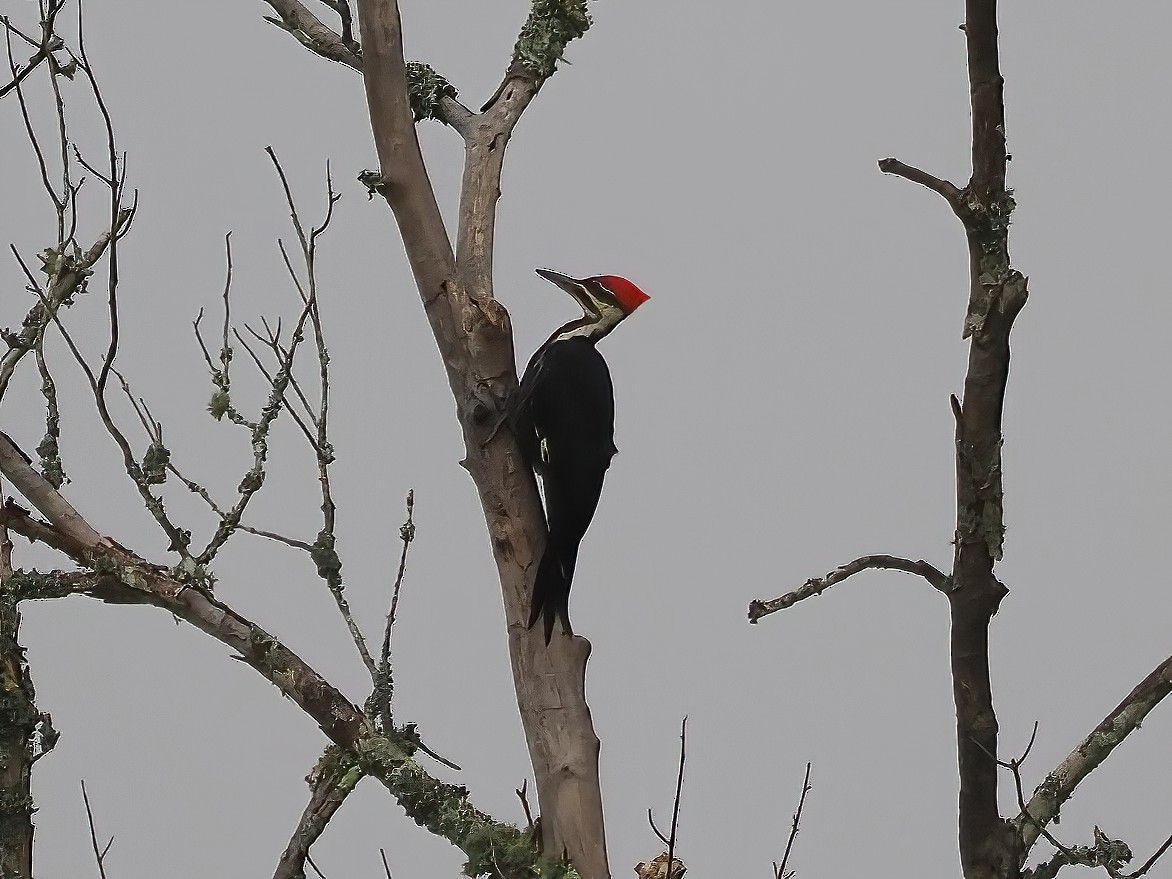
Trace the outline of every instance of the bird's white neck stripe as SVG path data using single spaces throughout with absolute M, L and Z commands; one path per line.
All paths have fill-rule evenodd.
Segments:
M 597 341 L 609 333 L 625 317 L 625 313 L 617 307 L 604 307 L 599 314 L 585 314 L 580 318 L 565 325 L 555 332 L 550 339 L 550 343 L 568 340 L 574 338 L 584 338 L 590 341 Z

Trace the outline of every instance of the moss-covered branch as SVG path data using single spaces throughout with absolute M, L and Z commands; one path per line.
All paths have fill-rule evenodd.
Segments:
M 435 119 L 444 121 L 443 104 L 443 97 L 454 99 L 459 95 L 457 89 L 444 77 L 435 71 L 429 64 L 418 62 L 407 62 L 406 67 L 407 86 L 411 109 L 416 122 L 426 119 Z
M 569 43 L 585 34 L 592 22 L 588 12 L 586 0 L 534 0 L 530 14 L 520 32 L 514 50 L 513 60 L 542 81 L 552 76 Z

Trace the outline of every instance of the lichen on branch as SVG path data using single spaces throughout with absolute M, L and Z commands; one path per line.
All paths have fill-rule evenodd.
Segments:
M 434 834 L 453 842 L 468 856 L 463 872 L 468 877 L 488 876 L 510 879 L 514 877 L 540 876 L 552 879 L 578 879 L 578 874 L 570 864 L 539 853 L 530 831 L 523 831 L 512 825 L 499 822 L 472 806 L 466 788 L 441 782 L 426 773 L 396 741 L 388 737 L 370 734 L 359 738 L 353 748 L 359 766 L 382 780 L 411 819 Z
M 586 0 L 534 0 L 530 14 L 519 34 L 514 51 L 514 61 L 532 73 L 540 80 L 546 79 L 554 73 L 558 61 L 562 60 L 565 48 L 571 41 L 584 35 L 593 22 L 586 8 Z
M 429 64 L 418 62 L 409 62 L 405 64 L 409 101 L 415 122 L 427 119 L 441 119 L 440 105 L 444 96 L 454 99 L 459 96 L 457 89 L 444 77 L 434 70 Z

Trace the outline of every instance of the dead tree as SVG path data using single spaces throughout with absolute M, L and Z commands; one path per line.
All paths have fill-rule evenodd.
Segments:
M 1039 785 L 1028 804 L 1021 794 L 1020 759 L 999 760 L 997 723 L 989 675 L 989 627 L 1007 590 L 994 573 L 1003 551 L 1002 414 L 1010 362 L 1010 334 L 1014 320 L 1027 301 L 1027 280 L 1010 262 L 1008 236 L 1014 200 L 1006 184 L 1007 156 L 1002 78 L 998 59 L 997 0 L 966 0 L 963 30 L 966 36 L 972 131 L 972 174 L 964 188 L 893 158 L 880 160 L 880 169 L 926 187 L 942 197 L 961 222 L 968 242 L 970 284 L 962 336 L 970 342 L 962 398 L 950 398 L 955 424 L 956 496 L 955 551 L 949 575 L 927 562 L 882 554 L 861 557 L 779 598 L 749 604 L 750 623 L 814 595 L 863 570 L 882 568 L 917 574 L 949 600 L 951 625 L 950 657 L 955 707 L 959 778 L 959 847 L 964 879 L 1014 879 L 1024 875 L 1051 876 L 1064 864 L 1102 865 L 1117 877 L 1131 854 L 1120 841 L 1097 837 L 1091 846 L 1073 848 L 1056 842 L 1046 829 L 1080 781 L 1105 759 L 1172 688 L 1172 657 L 1160 665 Z M 997 803 L 999 769 L 1010 769 L 1018 788 L 1021 813 L 1011 819 L 1001 817 Z M 1028 871 L 1025 867 L 1028 854 L 1040 835 L 1047 835 L 1060 850 L 1054 858 Z M 1146 871 L 1166 845 L 1136 875 Z
M 314 271 L 317 243 L 328 227 L 336 196 L 329 182 L 326 213 L 319 226 L 304 226 L 275 154 L 271 154 L 288 200 L 301 254 L 282 253 L 302 303 L 292 335 L 275 328 L 231 330 L 228 313 L 233 261 L 228 239 L 222 344 L 214 353 L 195 324 L 214 386 L 210 411 L 248 431 L 255 458 L 231 504 L 224 504 L 172 462 L 161 425 L 114 367 L 119 346 L 118 241 L 130 231 L 134 211 L 111 121 L 79 29 L 76 50 L 58 35 L 55 20 L 67 0 L 51 0 L 42 6 L 41 37 L 30 37 L 5 19 L 6 35 L 29 43 L 34 52 L 24 66 L 12 62 L 11 91 L 26 111 L 25 82 L 36 68 L 46 67 L 51 88 L 80 71 L 105 122 L 106 156 L 99 164 L 70 153 L 62 102 L 57 100 L 61 184 L 53 181 L 34 125 L 27 131 L 58 219 L 55 241 L 39 256 L 47 284 L 20 258 L 34 303 L 0 364 L 0 397 L 13 373 L 30 353 L 44 372 L 49 420 L 36 462 L 9 437 L 0 433 L 0 473 L 40 516 L 10 498 L 0 514 L 0 528 L 52 547 L 77 564 L 80 571 L 0 571 L 11 612 L 20 601 L 81 593 L 113 603 L 148 603 L 165 609 L 228 645 L 312 717 L 332 742 L 311 775 L 312 797 L 275 875 L 301 876 L 310 845 L 359 778 L 370 775 L 384 783 L 412 818 L 466 851 L 469 875 L 526 875 L 540 863 L 545 875 L 609 876 L 598 773 L 599 745 L 583 695 L 589 644 L 584 638 L 558 639 L 550 650 L 524 626 L 529 586 L 545 541 L 545 524 L 533 477 L 521 459 L 504 417 L 516 379 L 509 315 L 491 294 L 495 209 L 505 148 L 519 117 L 555 69 L 566 46 L 590 27 L 585 0 L 535 0 L 497 91 L 479 113 L 462 106 L 453 87 L 426 65 L 404 63 L 397 3 L 360 0 L 354 22 L 347 1 L 325 3 L 341 20 L 334 32 L 297 0 L 269 0 L 279 17 L 269 19 L 319 54 L 362 71 L 380 168 L 359 178 L 393 209 L 453 392 L 467 447 L 464 463 L 477 485 L 500 575 L 517 695 L 536 776 L 540 809 L 540 846 L 525 832 L 474 809 L 465 790 L 433 779 L 413 758 L 428 751 L 410 724 L 396 724 L 390 712 L 389 629 L 377 658 L 348 612 L 334 539 L 334 507 L 329 487 L 328 364 Z M 355 705 L 271 635 L 215 598 L 212 563 L 223 545 L 238 531 L 251 531 L 307 552 L 334 598 L 373 681 L 365 709 Z M 88 381 L 101 421 L 122 454 L 125 470 L 176 556 L 174 565 L 150 562 L 99 531 L 62 494 L 63 472 L 55 441 L 59 428 L 43 346 L 46 333 L 60 331 Z M 246 525 L 245 509 L 264 483 L 269 430 L 284 411 L 294 420 L 317 457 L 322 491 L 322 530 L 311 543 Z M 418 145 L 414 124 L 424 117 L 438 118 L 463 136 L 467 152 L 455 247 L 441 218 Z M 100 364 L 85 361 L 61 317 L 105 260 L 111 338 Z M 170 477 L 205 500 L 218 523 L 205 548 L 197 549 L 190 530 L 172 518 L 157 487 Z M 269 385 L 269 401 L 254 418 L 236 409 L 231 390 L 232 346 L 245 348 Z M 74 238 L 80 208 L 78 167 L 89 171 L 106 190 L 107 231 L 86 248 Z M 51 728 L 29 699 L 28 722 L 11 726 L 29 760 L 15 762 L 18 790 L 26 792 L 35 739 L 51 745 Z M 110 412 L 108 397 L 120 384 L 149 440 L 143 455 Z M 320 387 L 314 404 L 297 380 L 293 359 L 307 336 L 317 348 Z M 24 830 L 0 840 L 0 849 L 27 860 L 17 875 L 29 875 L 31 799 L 21 799 Z M 409 518 L 403 532 L 404 554 L 413 528 Z M 14 616 L 4 633 L 16 637 Z
M 478 489 L 502 588 L 516 693 L 537 782 L 545 851 L 565 855 L 585 877 L 609 876 L 597 759 L 600 746 L 585 699 L 585 669 L 591 646 L 585 638 L 558 639 L 550 650 L 526 629 L 528 593 L 545 541 L 545 527 L 535 483 L 505 422 L 506 405 L 517 383 L 509 313 L 493 295 L 492 261 L 497 201 L 506 146 L 521 115 L 553 72 L 568 42 L 584 34 L 590 24 L 585 0 L 535 0 L 498 89 L 478 113 L 462 106 L 452 85 L 425 65 L 405 64 L 398 3 L 393 0 L 359 0 L 357 7 L 361 46 L 357 53 L 344 15 L 340 34 L 331 31 L 297 2 L 268 0 L 280 16 L 278 23 L 319 54 L 362 70 L 380 169 L 364 175 L 364 182 L 385 197 L 396 218 L 417 286 L 446 369 L 466 447 L 464 463 Z M 466 145 L 455 248 L 440 213 L 416 135 L 415 122 L 433 116 L 459 133 Z

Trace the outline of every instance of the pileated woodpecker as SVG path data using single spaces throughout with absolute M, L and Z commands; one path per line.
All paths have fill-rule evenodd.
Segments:
M 541 477 L 549 539 L 534 580 L 529 627 L 543 616 L 546 645 L 551 640 L 555 619 L 560 617 L 565 634 L 572 635 L 568 614 L 568 599 L 579 545 L 593 517 L 601 492 L 605 473 L 615 452 L 613 387 L 607 363 L 594 346 L 649 297 L 632 282 L 612 274 L 578 279 L 540 268 L 537 273 L 571 295 L 583 309 L 583 315 L 559 328 L 533 355 L 523 375 L 513 413 L 515 434 L 526 462 Z

